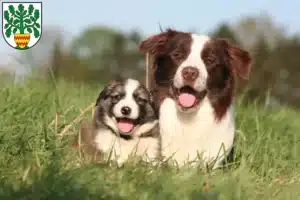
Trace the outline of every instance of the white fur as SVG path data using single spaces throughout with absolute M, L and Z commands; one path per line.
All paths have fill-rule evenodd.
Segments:
M 158 120 L 156 120 L 152 122 L 149 122 L 138 127 L 136 131 L 135 129 L 134 135 L 136 136 L 140 136 L 145 133 L 149 132 L 152 128 L 158 124 Z
M 117 126 L 117 122 L 115 118 L 115 117 L 110 118 L 107 114 L 105 114 L 104 119 L 104 123 L 111 128 L 114 132 L 118 133 L 119 131 L 118 127 Z
M 111 160 L 115 160 L 120 166 L 131 156 L 141 156 L 144 161 L 149 162 L 154 161 L 158 154 L 159 148 L 160 143 L 159 138 L 155 138 L 149 137 L 143 138 L 135 137 L 131 140 L 125 140 L 117 136 L 108 129 L 104 129 L 102 130 L 98 130 L 98 132 L 95 139 L 96 147 L 105 154 L 107 160 L 109 155 Z M 157 123 L 152 123 L 152 129 Z
M 207 97 L 205 97 L 196 109 L 194 109 L 190 112 L 182 112 L 173 99 L 167 97 L 162 103 L 160 109 L 160 120 L 159 118 L 162 147 L 162 155 L 167 159 L 171 157 L 181 166 L 190 161 L 195 161 L 201 155 L 203 160 L 207 165 L 212 161 L 217 161 L 213 167 L 217 167 L 222 163 L 220 163 L 226 152 L 226 156 L 233 145 L 235 131 L 234 122 L 234 109 L 233 105 L 229 108 L 223 118 L 219 122 L 215 120 L 215 115 L 212 106 Z M 209 37 L 201 35 L 192 34 L 192 41 L 190 54 L 188 56 L 179 67 L 175 75 L 174 82 L 174 87 L 179 88 L 185 86 L 182 77 L 182 70 L 186 67 L 190 66 L 198 68 L 199 72 L 199 77 L 196 79 L 194 89 L 200 92 L 206 89 L 206 83 L 208 75 L 205 65 L 201 57 L 201 53 L 205 43 L 209 40 Z
M 182 113 L 176 109 L 176 102 L 170 98 L 165 99 L 160 108 L 160 119 L 159 121 L 161 129 L 160 128 L 162 148 L 162 155 L 166 158 L 172 157 L 178 164 L 180 166 L 184 165 L 187 161 L 195 161 L 202 153 L 202 158 L 205 163 L 209 163 L 218 157 L 218 161 L 220 161 L 224 156 L 224 149 L 227 154 L 233 145 L 235 129 L 234 126 L 233 106 L 229 108 L 223 119 L 219 122 L 215 121 L 213 109 L 207 97 L 206 96 L 202 102 L 201 102 L 198 110 L 193 113 Z M 220 166 L 220 162 L 217 162 L 215 166 L 216 167 Z M 223 150 L 222 143 L 224 146 Z
M 137 119 L 139 115 L 139 109 L 138 105 L 134 99 L 133 96 L 134 91 L 139 87 L 140 83 L 136 80 L 132 79 L 128 79 L 126 82 L 124 87 L 125 91 L 125 98 L 124 98 L 121 100 L 114 106 L 113 111 L 114 115 L 119 118 L 126 117 L 130 118 L 131 119 Z M 127 106 L 132 109 L 130 115 L 126 116 L 124 116 L 121 112 L 122 107 L 123 107 Z
M 191 37 L 192 37 L 192 41 L 190 53 L 187 58 L 187 59 L 182 62 L 177 71 L 175 75 L 174 82 L 174 87 L 179 88 L 183 87 L 184 83 L 182 76 L 182 70 L 186 67 L 194 67 L 198 69 L 199 71 L 199 77 L 196 79 L 194 89 L 199 92 L 203 91 L 206 87 L 206 82 L 208 75 L 205 65 L 202 59 L 200 54 L 206 42 L 211 38 L 207 37 L 209 36 L 192 34 Z

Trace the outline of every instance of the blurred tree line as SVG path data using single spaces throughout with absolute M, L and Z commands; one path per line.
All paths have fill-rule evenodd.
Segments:
M 100 26 L 96 26 L 94 27 L 90 27 L 82 32 L 79 36 L 73 38 L 67 50 L 64 50 L 62 46 L 63 41 L 58 37 L 54 42 L 52 51 L 50 51 L 51 59 L 48 67 L 56 78 L 63 78 L 69 80 L 78 82 L 79 81 L 90 83 L 106 83 L 111 79 L 118 78 L 123 76 L 130 77 L 136 77 L 143 81 L 144 63 L 143 56 L 137 52 L 137 45 L 141 42 L 142 38 L 139 32 L 135 31 L 125 33 L 108 27 Z
M 123 76 L 129 76 L 144 81 L 145 69 L 145 58 L 137 52 L 137 46 L 144 37 L 138 30 L 126 32 L 104 26 L 91 26 L 75 37 L 67 38 L 70 35 L 59 29 L 52 27 L 43 30 L 43 36 L 41 40 L 34 48 L 22 53 L 20 60 L 29 66 L 37 66 L 38 71 L 40 76 L 79 82 L 105 84 L 108 80 Z M 278 26 L 268 14 L 259 14 L 259 15 L 241 18 L 234 24 L 222 23 L 214 30 L 210 34 L 211 36 L 228 38 L 234 43 L 241 46 L 250 51 L 253 57 L 254 63 L 249 81 L 239 83 L 238 91 L 242 91 L 246 99 L 251 101 L 256 100 L 268 106 L 287 104 L 296 107 L 300 107 L 300 39 L 299 35 L 288 35 L 283 28 Z
M 257 100 L 267 106 L 275 106 L 285 104 L 300 108 L 300 61 L 299 57 L 300 53 L 300 39 L 299 35 L 290 35 L 286 34 L 283 28 L 275 24 L 271 17 L 265 14 L 261 14 L 259 15 L 250 17 L 246 17 L 240 20 L 235 26 L 231 26 L 226 23 L 222 23 L 218 28 L 211 33 L 214 36 L 216 36 L 228 38 L 236 44 L 241 46 L 250 51 L 253 58 L 253 64 L 250 79 L 247 83 L 241 83 L 238 91 L 245 93 L 245 99 L 250 101 Z

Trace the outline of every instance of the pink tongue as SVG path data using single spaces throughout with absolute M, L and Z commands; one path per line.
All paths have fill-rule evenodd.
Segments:
M 180 104 L 182 105 L 180 106 L 187 107 L 185 108 L 191 107 L 195 104 L 196 100 L 196 97 L 194 95 L 187 93 L 182 93 L 180 94 L 178 99 Z
M 118 127 L 121 132 L 126 133 L 131 132 L 134 127 L 133 123 L 129 120 L 120 120 L 118 123 Z

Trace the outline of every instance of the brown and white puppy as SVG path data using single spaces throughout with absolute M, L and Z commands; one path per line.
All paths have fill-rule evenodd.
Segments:
M 103 91 L 100 93 L 96 103 L 96 108 L 93 120 L 90 126 L 84 125 L 81 128 L 80 142 L 89 153 L 95 153 L 99 152 L 106 159 L 116 160 L 120 164 L 127 160 L 130 155 L 137 156 L 141 156 L 144 161 L 152 161 L 159 156 L 160 150 L 160 139 L 157 116 L 152 103 L 151 96 L 147 89 L 136 80 L 132 79 L 127 79 L 122 81 L 113 81 L 105 87 Z
M 214 167 L 218 167 L 231 150 L 233 146 L 235 136 L 234 109 L 234 96 L 235 81 L 236 75 L 247 80 L 251 67 L 252 60 L 248 52 L 232 44 L 227 40 L 220 38 L 211 38 L 205 35 L 200 35 L 168 29 L 166 31 L 148 38 L 141 43 L 139 49 L 143 53 L 149 53 L 153 60 L 151 87 L 153 92 L 155 101 L 159 110 L 159 114 L 160 132 L 162 140 L 162 156 L 175 159 L 180 166 L 189 161 L 193 161 L 201 155 L 203 160 L 207 164 L 215 161 Z

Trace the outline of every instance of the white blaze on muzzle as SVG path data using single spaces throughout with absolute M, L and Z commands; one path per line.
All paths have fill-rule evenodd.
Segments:
M 134 127 L 133 121 L 129 121 L 132 120 L 136 120 L 139 116 L 140 113 L 138 104 L 136 102 L 133 96 L 134 91 L 138 88 L 140 84 L 137 80 L 129 79 L 128 79 L 124 87 L 125 93 L 125 97 L 118 102 L 114 107 L 112 112 L 116 118 L 121 118 L 121 119 L 118 123 L 118 128 L 123 132 L 130 132 Z M 129 111 L 125 113 L 126 112 L 122 112 L 122 108 L 124 110 L 126 107 Z
M 205 44 L 210 38 L 206 36 L 196 35 L 192 34 L 191 36 L 192 38 L 192 42 L 190 52 L 187 58 L 181 64 L 177 70 L 175 75 L 174 82 L 174 87 L 177 89 L 183 89 L 178 96 L 178 100 L 181 106 L 185 107 L 186 108 L 192 107 L 195 103 L 197 99 L 196 95 L 191 91 L 187 90 L 185 90 L 184 86 L 186 86 L 185 81 L 183 77 L 183 71 L 186 67 L 190 67 L 194 68 L 198 70 L 198 74 L 196 79 L 193 82 L 192 89 L 196 91 L 193 92 L 201 92 L 205 90 L 206 88 L 206 82 L 208 77 L 208 73 L 205 65 L 204 62 L 201 57 L 201 53 L 203 49 Z
M 190 52 L 187 58 L 181 64 L 177 70 L 175 75 L 174 82 L 174 87 L 178 89 L 183 87 L 185 84 L 184 85 L 184 80 L 182 76 L 182 70 L 186 67 L 194 67 L 198 69 L 199 71 L 199 75 L 195 81 L 194 87 L 192 88 L 194 89 L 198 92 L 199 92 L 203 91 L 206 87 L 206 82 L 208 75 L 208 73 L 204 63 L 201 57 L 201 53 L 203 49 L 206 42 L 210 40 L 210 38 L 206 36 L 193 34 L 191 35 L 192 39 L 192 42 Z

